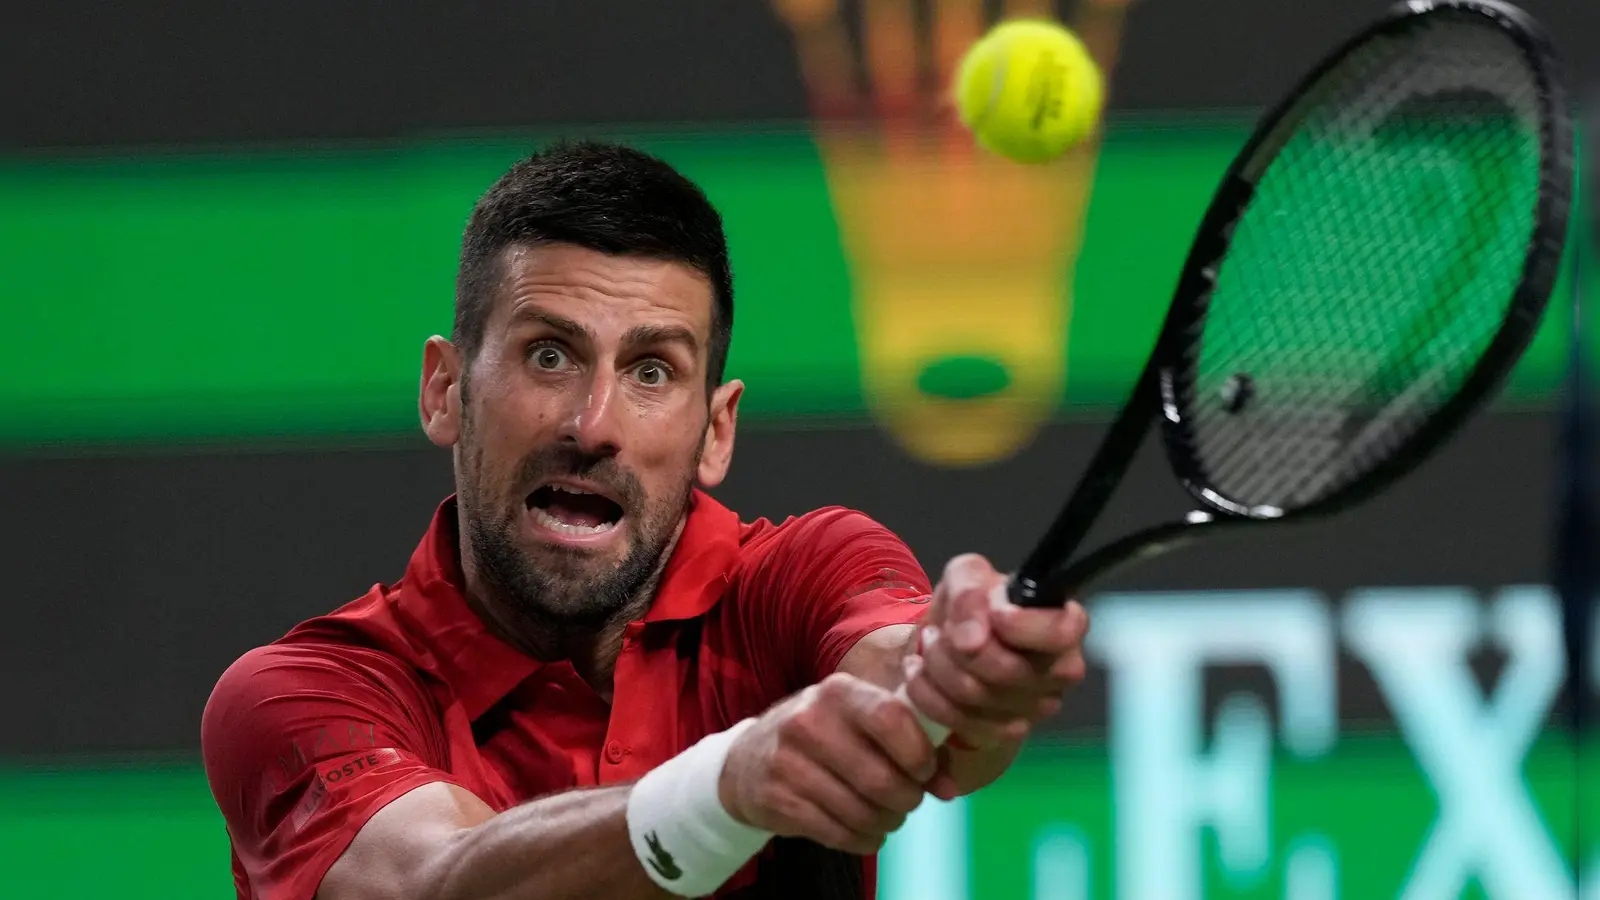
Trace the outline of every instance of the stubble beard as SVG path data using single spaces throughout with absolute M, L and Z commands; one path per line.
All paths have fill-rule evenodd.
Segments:
M 544 448 L 525 458 L 507 496 L 497 501 L 486 482 L 481 448 L 469 439 L 470 428 L 463 428 L 464 469 L 458 491 L 458 516 L 482 589 L 521 622 L 519 629 L 564 643 L 570 637 L 598 631 L 621 619 L 638 617 L 648 606 L 665 558 L 674 545 L 691 502 L 699 450 L 674 497 L 652 504 L 637 478 L 609 457 L 595 457 L 558 445 Z M 543 479 L 562 476 L 587 478 L 614 491 L 624 510 L 626 553 L 614 563 L 579 550 L 546 544 L 528 548 L 524 543 L 525 495 L 519 490 Z

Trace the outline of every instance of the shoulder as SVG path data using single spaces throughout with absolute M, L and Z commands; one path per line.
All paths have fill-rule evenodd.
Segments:
M 381 650 L 354 645 L 284 641 L 253 648 L 236 659 L 222 674 L 214 687 L 208 707 L 236 700 L 248 701 L 302 694 L 318 694 L 351 697 L 375 691 L 386 693 L 408 693 L 423 686 L 417 672 L 403 661 Z
M 373 593 L 325 616 L 303 621 L 282 638 L 243 653 L 221 674 L 208 699 L 202 717 L 202 737 L 278 728 L 284 719 L 314 714 L 414 720 L 432 706 L 423 676 L 401 632 L 380 621 L 385 612 L 380 590 Z
M 890 529 L 862 511 L 831 505 L 774 524 L 763 519 L 745 526 L 739 563 L 731 582 L 743 591 L 775 596 L 799 592 L 808 603 L 825 602 L 826 598 L 851 596 L 871 585 L 901 586 L 916 593 L 927 593 L 926 576 L 910 548 Z
M 743 525 L 741 537 L 742 554 L 747 558 L 760 558 L 770 554 L 813 554 L 839 550 L 861 540 L 876 543 L 904 544 L 891 530 L 863 512 L 841 506 L 827 506 L 774 523 L 765 518 Z
M 746 526 L 740 565 L 730 582 L 729 603 L 723 605 L 725 620 L 736 625 L 738 646 L 763 649 L 754 656 L 753 668 L 767 673 L 766 683 L 791 692 L 836 670 L 843 656 L 865 636 L 885 626 L 903 624 L 921 617 L 931 590 L 926 575 L 909 548 L 890 529 L 862 511 L 833 505 L 775 523 L 759 521 Z

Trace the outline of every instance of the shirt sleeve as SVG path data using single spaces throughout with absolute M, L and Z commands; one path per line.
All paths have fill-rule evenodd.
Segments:
M 360 649 L 273 645 L 248 652 L 225 672 L 209 698 L 202 720 L 202 751 L 208 782 L 225 820 L 234 851 L 258 900 L 312 900 L 325 874 L 373 814 L 393 800 L 424 784 L 455 780 L 440 768 L 442 743 L 437 726 L 429 728 L 431 703 L 419 680 L 391 657 Z
M 916 622 L 927 608 L 932 591 L 928 578 L 908 547 L 894 533 L 861 512 L 837 507 L 824 509 L 784 523 L 772 537 L 772 545 L 754 569 L 744 591 L 754 600 L 746 639 L 756 646 L 774 648 L 787 685 L 793 689 L 815 682 L 834 672 L 847 652 L 864 636 L 886 626 Z

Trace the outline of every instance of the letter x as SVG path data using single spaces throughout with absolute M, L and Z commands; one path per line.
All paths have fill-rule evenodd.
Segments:
M 1467 663 L 1467 655 L 1484 635 L 1484 617 L 1470 591 L 1444 590 L 1371 590 L 1353 596 L 1344 613 L 1345 639 L 1374 675 L 1396 715 L 1406 739 L 1438 794 L 1440 812 L 1400 896 L 1408 900 L 1458 898 L 1475 873 L 1490 897 L 1502 900 L 1572 896 L 1571 878 L 1523 784 L 1520 768 L 1529 746 L 1543 724 L 1561 684 L 1562 668 L 1556 612 L 1548 593 L 1537 589 L 1509 589 L 1498 598 L 1488 622 L 1510 659 L 1491 696 L 1485 699 Z

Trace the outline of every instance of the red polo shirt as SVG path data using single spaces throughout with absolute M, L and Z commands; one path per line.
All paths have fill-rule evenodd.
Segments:
M 207 778 L 231 835 L 235 884 L 241 900 L 311 900 L 326 872 L 369 818 L 386 804 L 425 783 L 448 782 L 470 791 L 497 811 L 567 789 L 634 780 L 707 734 L 718 732 L 831 673 L 856 641 L 876 628 L 916 620 L 930 592 L 927 577 L 900 539 L 860 513 L 834 506 L 775 524 L 762 520 L 747 524 L 710 497 L 697 491 L 687 523 L 644 620 L 627 625 L 609 706 L 565 662 L 539 663 L 490 634 L 463 599 L 454 501 L 444 502 L 399 583 L 379 586 L 334 613 L 302 623 L 280 640 L 247 653 L 225 672 L 209 699 L 201 728 Z M 763 878 L 760 858 L 717 895 L 732 898 Z M 869 897 L 873 873 L 870 859 L 864 868 Z

